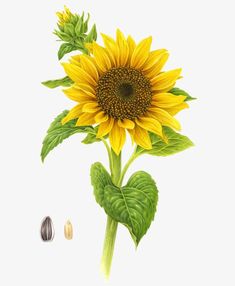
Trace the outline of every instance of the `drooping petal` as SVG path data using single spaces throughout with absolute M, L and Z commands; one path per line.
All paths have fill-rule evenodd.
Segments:
M 91 59 L 92 58 L 86 55 L 81 55 L 80 62 L 83 69 L 93 78 L 96 83 L 98 82 L 99 76 L 98 72 L 95 65 L 94 64 Z
M 107 121 L 109 118 L 109 116 L 102 111 L 100 111 L 95 117 L 96 124 L 97 123 L 101 123 Z
M 86 92 L 78 88 L 76 88 L 73 86 L 67 89 L 64 89 L 63 91 L 69 99 L 73 100 L 77 102 L 84 102 L 91 101 L 95 100 L 95 95 L 92 94 L 88 92 Z
M 71 109 L 67 115 L 63 118 L 61 122 L 63 125 L 70 121 L 70 120 L 77 119 L 80 115 L 82 113 L 82 109 L 83 105 L 79 104 L 77 105 Z
M 162 109 L 155 107 L 151 107 L 153 108 L 149 108 L 149 110 L 153 115 L 162 125 L 170 127 L 177 130 L 180 130 L 181 128 L 179 121 L 177 120 L 166 111 Z
M 133 134 L 134 140 L 136 143 L 138 145 L 147 150 L 152 149 L 152 144 L 147 130 L 144 129 L 137 125 L 135 125 L 135 128 Z
M 114 121 L 113 127 L 112 128 L 109 134 L 109 138 L 111 146 L 115 153 L 118 155 L 120 154 L 120 150 L 121 151 L 126 139 L 126 135 L 125 130 L 124 128 L 120 127 L 119 126 L 117 122 L 118 121 Z
M 174 70 L 173 70 L 165 72 L 162 73 L 157 76 L 150 81 L 152 86 L 152 90 L 157 91 L 161 90 L 166 89 L 172 86 L 172 84 L 174 84 L 179 77 L 181 72 L 181 69 L 176 69 Z
M 150 79 L 151 79 L 157 76 L 161 71 L 167 61 L 169 57 L 169 55 L 166 51 L 166 53 L 164 53 L 159 56 L 159 60 L 157 61 L 156 62 L 153 67 L 145 71 L 144 72 L 145 75 Z
M 131 67 L 135 68 L 137 69 L 142 67 L 146 61 L 148 59 L 151 45 L 152 41 L 152 37 L 148 37 L 140 42 L 135 48 L 132 55 L 131 60 L 131 64 L 130 62 Z
M 150 52 L 149 55 L 149 56 L 144 65 L 142 69 L 143 69 L 143 71 L 149 70 L 150 69 L 154 66 L 156 65 L 156 64 L 159 60 L 163 54 L 167 53 L 167 50 L 165 49 L 158 49 L 160 50 L 155 50 Z
M 76 126 L 83 126 L 95 124 L 95 115 L 97 114 L 93 113 L 82 113 L 77 121 Z
M 137 119 L 136 118 L 136 123 L 141 127 L 160 136 L 162 136 L 162 126 L 159 121 L 154 118 L 150 117 L 145 117 L 143 116 Z
M 120 54 L 119 61 L 119 66 L 125 66 L 128 60 L 129 54 L 129 49 L 128 44 L 122 32 L 118 29 L 117 28 L 116 36 L 116 40 L 119 50 L 119 56 Z
M 103 137 L 108 134 L 111 130 L 113 126 L 114 122 L 114 119 L 113 118 L 109 118 L 107 121 L 100 123 L 97 134 L 97 138 L 99 138 Z
M 170 93 L 159 93 L 152 96 L 152 105 L 155 106 L 162 108 L 169 108 L 179 104 L 183 102 L 186 98 L 186 96 L 180 96 L 182 95 L 177 96 Z
M 95 60 L 98 66 L 102 72 L 105 72 L 111 68 L 111 63 L 107 53 L 105 49 L 94 42 L 93 45 L 93 52 Z
M 97 112 L 99 111 L 99 107 L 97 102 L 87 102 L 89 103 L 85 103 L 82 109 L 82 112 L 93 113 Z
M 179 112 L 184 109 L 189 108 L 189 105 L 185 102 L 184 102 L 180 104 L 173 107 L 167 108 L 164 109 L 169 113 L 169 114 L 173 116 L 177 114 Z

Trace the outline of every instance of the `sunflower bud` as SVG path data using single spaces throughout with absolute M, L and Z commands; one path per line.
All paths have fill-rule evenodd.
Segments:
M 88 24 L 90 16 L 89 13 L 86 19 L 84 19 L 84 12 L 81 16 L 77 14 L 73 14 L 65 5 L 64 7 L 64 11 L 58 12 L 56 14 L 58 17 L 58 24 L 57 22 L 58 30 L 54 30 L 54 34 L 59 37 L 59 39 L 65 42 L 61 46 L 58 52 L 58 58 L 60 59 L 66 54 L 72 52 L 70 51 L 78 50 L 82 52 L 87 54 L 89 53 L 84 44 L 95 41 L 97 38 L 97 33 L 95 24 L 91 29 L 88 34 Z
M 73 237 L 73 228 L 71 222 L 68 220 L 65 225 L 64 228 L 64 234 L 66 239 L 71 240 Z

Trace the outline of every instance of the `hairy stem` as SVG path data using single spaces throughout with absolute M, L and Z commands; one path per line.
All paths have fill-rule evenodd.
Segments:
M 112 261 L 117 230 L 118 223 L 114 220 L 111 217 L 107 216 L 107 220 L 105 238 L 103 248 L 103 253 L 101 263 L 101 268 L 106 278 L 108 278 L 110 273 Z M 121 153 L 117 155 L 111 150 L 110 164 L 111 170 L 111 177 L 114 184 L 115 185 L 120 187 L 119 182 L 121 171 Z

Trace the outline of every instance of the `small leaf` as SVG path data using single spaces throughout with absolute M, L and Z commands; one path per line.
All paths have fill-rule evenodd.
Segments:
M 51 150 L 52 150 L 58 145 L 63 142 L 63 140 L 69 137 L 74 134 L 79 133 L 85 133 L 94 132 L 94 130 L 92 126 L 84 126 L 78 127 L 74 124 L 76 124 L 76 120 L 72 120 L 67 123 L 63 125 L 61 124 L 61 120 L 67 115 L 69 111 L 65 110 L 61 114 L 57 116 L 53 122 L 51 124 L 47 132 L 47 134 L 44 140 L 43 139 L 43 144 L 41 152 L 41 158 L 43 162 Z
M 187 101 L 196 100 L 196 98 L 192 97 L 185 91 L 179 88 L 175 87 L 173 88 L 168 92 L 171 93 L 177 96 L 177 95 L 181 95 L 186 96 L 188 97 L 184 100 Z
M 94 189 L 94 192 L 95 198 L 97 202 L 101 207 L 103 206 L 104 190 L 106 186 L 113 186 L 113 184 L 111 178 L 109 174 L 101 163 L 97 162 L 91 166 L 90 174 L 91 178 L 91 183 Z
M 72 44 L 68 43 L 65 43 L 61 45 L 59 50 L 58 53 L 58 59 L 61 60 L 65 54 L 70 53 L 72 51 L 77 50 L 77 47 Z
M 155 214 L 158 198 L 158 191 L 156 185 L 154 181 L 148 173 L 140 171 L 133 174 L 125 187 L 119 188 L 114 186 L 108 185 L 104 188 L 103 206 L 107 214 L 115 220 L 125 225 L 129 230 L 134 241 L 137 246 L 141 239 L 145 234 L 150 226 Z
M 50 80 L 42 82 L 42 84 L 49 88 L 55 88 L 61 86 L 66 87 L 70 87 L 73 83 L 73 82 L 67 75 L 66 77 L 54 80 Z
M 187 137 L 176 132 L 170 128 L 168 127 L 163 127 L 163 129 L 164 133 L 168 140 L 168 143 L 166 143 L 158 136 L 150 132 L 150 136 L 153 148 L 149 150 L 143 149 L 142 147 L 138 146 L 136 152 L 139 155 L 145 153 L 152 155 L 159 156 L 168 156 L 182 151 L 190 147 L 194 146 L 194 145 L 191 140 Z

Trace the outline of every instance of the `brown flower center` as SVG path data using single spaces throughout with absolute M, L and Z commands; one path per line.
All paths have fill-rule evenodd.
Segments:
M 98 103 L 103 111 L 110 116 L 116 119 L 130 119 L 132 120 L 144 114 L 147 110 L 151 103 L 152 94 L 150 81 L 143 75 L 141 71 L 126 67 L 120 67 L 118 68 L 112 68 L 107 72 L 99 79 L 97 88 L 96 92 L 97 98 Z

